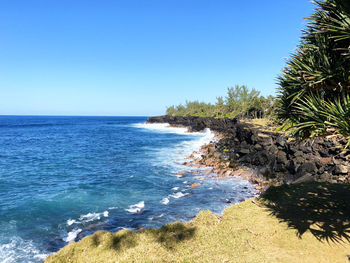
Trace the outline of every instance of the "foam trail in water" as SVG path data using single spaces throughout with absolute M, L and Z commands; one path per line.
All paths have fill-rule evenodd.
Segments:
M 39 250 L 34 244 L 31 240 L 27 242 L 19 237 L 13 237 L 10 242 L 0 245 L 0 262 L 5 263 L 29 262 L 33 262 L 33 261 L 37 262 L 39 260 L 40 262 L 44 261 L 47 256 L 49 256 L 49 253 L 46 254 L 39 251 Z
M 182 127 L 172 127 L 170 124 L 166 123 L 138 123 L 140 124 L 135 124 L 133 125 L 134 127 L 147 129 L 159 132 L 170 133 L 183 134 L 187 134 L 189 133 L 188 128 Z
M 161 202 L 162 204 L 167 205 L 169 203 L 169 199 L 167 198 L 163 198 Z
M 80 216 L 78 220 L 70 219 L 67 220 L 67 225 L 70 226 L 74 224 L 82 224 L 94 221 L 100 220 L 103 215 L 103 217 L 107 217 L 109 216 L 109 212 L 107 211 L 105 211 L 101 213 L 90 213 L 83 215 Z
M 135 127 L 142 128 L 154 131 L 165 133 L 172 133 L 181 134 L 185 136 L 190 136 L 191 140 L 186 140 L 171 147 L 165 147 L 158 150 L 157 152 L 151 154 L 155 155 L 154 161 L 154 165 L 172 166 L 175 172 L 184 169 L 191 169 L 182 165 L 182 163 L 186 161 L 185 159 L 194 152 L 198 152 L 203 145 L 208 144 L 215 139 L 215 134 L 210 129 L 206 129 L 202 132 L 195 132 L 191 133 L 187 131 L 187 128 L 183 128 L 173 127 L 166 123 L 157 123 L 153 124 L 145 123 L 140 124 L 136 124 Z M 177 174 L 175 175 L 180 178 L 182 176 Z M 196 157 L 201 157 L 198 153 Z
M 68 220 L 67 221 L 67 225 L 70 226 L 75 223 L 77 222 L 77 221 L 73 219 L 74 220 L 70 219 Z
M 81 221 L 88 222 L 94 221 L 96 220 L 100 220 L 101 216 L 101 213 L 88 213 L 88 214 L 80 216 L 79 220 Z
M 75 229 L 71 231 L 70 231 L 67 236 L 68 237 L 64 238 L 65 243 L 66 242 L 70 242 L 75 240 L 77 236 L 82 230 L 83 229 Z
M 131 213 L 139 213 L 144 209 L 145 205 L 144 201 L 142 201 L 138 203 L 133 205 L 130 205 L 128 209 L 124 209 L 128 212 Z
M 176 192 L 178 193 L 175 193 L 168 196 L 172 197 L 176 199 L 189 195 L 188 193 Z

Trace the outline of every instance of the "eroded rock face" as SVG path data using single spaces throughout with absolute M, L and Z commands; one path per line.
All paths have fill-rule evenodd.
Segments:
M 221 149 L 230 149 L 230 158 L 249 166 L 263 167 L 263 175 L 266 180 L 272 179 L 278 183 L 304 182 L 312 180 L 344 183 L 350 183 L 350 169 L 349 157 L 350 152 L 342 153 L 346 142 L 338 138 L 316 138 L 301 142 L 294 140 L 281 134 L 271 133 L 266 137 L 256 137 L 249 143 L 250 140 L 244 140 L 244 137 L 238 140 L 229 136 L 219 141 L 217 145 L 218 151 L 225 153 Z M 242 154 L 241 147 L 242 143 L 244 146 L 245 154 Z M 251 130 L 256 134 L 258 131 Z
M 168 116 L 163 116 L 149 117 L 148 122 L 151 123 L 168 123 L 174 125 L 184 126 L 188 127 L 190 131 L 198 132 L 204 130 L 205 128 L 209 128 L 215 131 L 222 133 L 228 133 L 233 132 L 230 130 L 234 130 L 238 122 L 237 119 L 221 118 L 220 119 L 212 118 L 191 117 L 191 116 L 186 117 L 176 116 Z
M 200 131 L 206 128 L 209 128 L 224 135 L 222 139 L 211 147 L 208 151 L 212 153 L 208 159 L 203 161 L 208 165 L 219 168 L 218 160 L 224 160 L 232 167 L 234 167 L 233 163 L 245 165 L 249 167 L 256 168 L 260 171 L 259 176 L 265 180 L 280 184 L 284 183 L 313 181 L 350 183 L 350 151 L 343 151 L 346 141 L 339 138 L 315 138 L 300 142 L 292 139 L 281 134 L 270 132 L 265 132 L 248 126 L 235 119 L 222 118 L 222 119 L 209 118 L 160 116 L 158 117 L 150 117 L 148 122 L 155 123 L 167 122 L 172 125 L 188 126 L 191 131 Z

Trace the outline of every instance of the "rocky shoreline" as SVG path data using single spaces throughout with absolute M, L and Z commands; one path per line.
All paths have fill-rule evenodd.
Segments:
M 199 154 L 201 158 L 195 157 L 198 153 L 189 157 L 189 161 L 183 164 L 201 168 L 206 167 L 213 167 L 208 174 L 214 174 L 220 178 L 236 176 L 244 178 L 257 185 L 257 189 L 262 190 L 271 185 L 276 185 L 314 181 L 336 183 L 350 183 L 350 158 L 349 151 L 344 149 L 347 140 L 338 137 L 316 138 L 300 142 L 283 134 L 270 131 L 247 124 L 235 119 L 221 118 L 223 119 L 210 118 L 159 116 L 149 118 L 148 123 L 168 123 L 174 126 L 183 126 L 188 127 L 190 131 L 199 131 L 209 128 L 220 135 L 219 140 L 203 146 Z
M 208 144 L 202 146 L 200 150 L 189 155 L 183 164 L 198 169 L 194 172 L 203 175 L 203 180 L 208 176 L 218 179 L 223 179 L 238 177 L 245 179 L 256 185 L 257 190 L 263 191 L 272 185 L 277 185 L 312 181 L 338 183 L 350 183 L 350 176 L 349 151 L 344 151 L 345 140 L 335 137 L 321 138 L 300 142 L 282 134 L 255 127 L 235 119 L 225 119 L 159 116 L 161 117 L 150 117 L 147 123 L 168 123 L 172 126 L 181 127 L 186 127 L 191 131 L 201 131 L 208 127 L 216 133 L 215 140 Z M 180 235 L 174 227 L 180 223 L 173 223 L 158 230 L 150 229 L 142 229 L 136 232 L 125 230 L 114 233 L 99 231 L 77 243 L 72 242 L 57 253 L 47 258 L 45 262 L 58 262 L 58 258 L 64 262 L 83 258 L 86 254 L 96 255 L 92 262 L 104 262 L 120 255 L 123 259 L 127 258 L 123 253 L 128 250 L 133 259 L 143 251 L 147 251 L 147 256 L 156 254 L 160 250 L 159 239 L 156 239 L 156 249 L 151 253 L 141 245 L 155 244 L 154 239 L 147 239 L 155 233 L 169 231 L 171 237 Z M 254 240 L 262 238 L 261 247 L 272 246 L 268 241 L 275 236 L 280 239 L 281 234 L 290 229 L 285 226 L 275 235 L 277 227 L 281 221 L 270 222 L 273 218 L 263 205 L 256 200 L 249 200 L 226 209 L 223 217 L 209 216 L 216 220 L 212 224 L 206 217 L 203 221 L 203 229 L 208 230 L 208 225 L 216 226 L 222 223 L 230 222 L 230 229 L 224 233 L 233 233 L 237 230 L 242 231 L 237 237 L 244 236 L 244 244 L 248 244 L 248 249 L 256 250 L 244 234 L 254 235 Z M 109 239 L 120 241 L 124 247 L 121 253 L 115 253 L 114 247 L 110 245 Z M 187 224 L 191 226 L 200 220 L 206 212 L 202 212 Z M 273 229 L 264 235 L 254 233 L 260 233 L 267 224 Z M 105 251 L 114 251 L 103 258 L 100 246 Z M 292 232 L 286 238 L 288 242 L 297 236 Z M 206 234 L 202 239 L 201 244 L 206 244 L 208 237 Z M 129 243 L 139 236 L 142 242 Z M 266 223 L 261 221 L 261 217 L 266 213 Z M 199 187 L 199 183 L 192 183 L 191 188 Z M 300 246 L 300 250 L 308 245 L 307 241 Z M 304 241 L 299 238 L 293 243 L 298 244 Z M 231 227 L 240 223 L 244 224 L 243 227 Z M 186 230 L 188 225 L 183 225 L 179 230 Z M 262 223 L 256 229 L 252 229 L 257 223 Z M 241 220 L 237 219 L 242 214 L 246 215 Z M 216 246 L 213 245 L 205 248 L 205 251 Z M 169 250 L 165 250 L 165 255 L 169 255 Z M 185 172 L 179 171 L 178 175 L 180 176 Z M 194 241 L 195 247 L 198 247 L 198 242 Z M 227 235 L 221 234 L 220 240 Z M 233 214 L 228 214 L 230 210 L 234 210 Z M 213 236 L 218 236 L 217 230 Z M 97 246 L 97 241 L 103 244 Z M 333 254 L 326 251 L 326 255 Z M 141 249 L 135 252 L 137 248 Z
M 243 165 L 239 166 L 232 166 L 230 162 L 222 158 L 224 157 L 216 150 L 217 141 L 218 142 L 223 138 L 221 134 L 216 134 L 214 140 L 208 144 L 203 145 L 198 152 L 196 151 L 186 158 L 186 160 L 183 165 L 200 169 L 193 172 L 193 174 L 202 174 L 201 180 L 203 180 L 208 176 L 214 179 L 219 179 L 221 180 L 230 179 L 233 177 L 238 177 L 246 180 L 255 185 L 255 190 L 262 190 L 265 188 L 261 181 L 256 177 L 257 173 L 256 169 L 253 169 Z M 198 183 L 193 183 L 190 187 L 194 188 L 200 185 Z M 178 175 L 181 176 L 184 172 L 179 170 Z

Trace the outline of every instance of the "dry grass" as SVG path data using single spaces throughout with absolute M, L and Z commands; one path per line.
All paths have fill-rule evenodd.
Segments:
M 232 206 L 226 209 L 222 217 L 217 216 L 208 211 L 203 211 L 189 223 L 176 223 L 168 225 L 160 229 L 143 229 L 137 232 L 124 230 L 114 233 L 99 231 L 93 235 L 86 237 L 80 242 L 72 242 L 57 253 L 46 260 L 47 263 L 56 262 L 106 263 L 111 262 L 235 262 L 269 263 L 273 262 L 342 263 L 349 262 L 347 256 L 350 252 L 350 247 L 347 238 L 349 223 L 349 206 L 340 205 L 349 199 L 349 187 L 336 186 L 325 184 L 305 184 L 287 187 L 273 188 L 267 192 L 266 197 L 260 200 L 252 199 Z M 336 239 L 320 238 L 312 229 L 324 230 L 323 236 L 336 236 Z M 322 229 L 322 226 L 333 226 L 333 233 L 328 233 L 328 228 Z M 297 207 L 301 209 L 299 214 L 295 212 Z M 323 211 L 327 212 L 324 217 L 317 215 L 323 215 Z M 325 221 L 330 220 L 329 225 Z
M 241 119 L 240 122 L 246 124 L 250 129 L 254 129 L 259 131 L 259 136 L 266 137 L 264 136 L 269 136 L 266 134 L 273 133 L 284 133 L 281 131 L 277 131 L 278 126 L 277 125 L 273 123 L 273 121 L 267 118 L 262 118 L 260 119 Z

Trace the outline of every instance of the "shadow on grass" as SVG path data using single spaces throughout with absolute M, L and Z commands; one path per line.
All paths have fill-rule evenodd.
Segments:
M 297 230 L 297 235 L 301 238 L 304 233 L 309 230 L 319 241 L 335 242 L 350 241 L 350 185 L 310 182 L 312 183 L 306 183 L 289 185 L 285 185 L 277 187 L 270 187 L 265 193 L 261 199 L 274 216 L 287 223 L 289 227 Z
M 94 247 L 102 247 L 108 249 L 118 250 L 130 248 L 135 247 L 137 244 L 137 238 L 136 233 L 129 230 L 123 230 L 116 233 L 114 233 L 103 231 L 99 231 L 94 234 L 90 237 L 92 238 L 91 242 L 92 241 L 91 245 Z
M 179 243 L 183 241 L 191 239 L 194 236 L 196 229 L 195 227 L 189 227 L 184 224 L 180 222 L 170 224 L 166 225 L 159 229 L 154 229 L 150 230 L 156 239 L 157 242 L 162 244 L 162 245 L 168 249 L 172 249 Z
M 128 230 L 121 230 L 116 233 L 112 233 L 104 231 L 99 231 L 90 237 L 92 237 L 91 243 L 93 247 L 102 247 L 108 249 L 112 249 L 118 251 L 123 249 L 127 249 L 135 247 L 140 242 L 140 238 L 142 234 L 150 235 L 155 241 L 161 244 L 168 249 L 173 249 L 177 244 L 181 242 L 189 239 L 193 237 L 196 231 L 195 227 L 188 227 L 183 223 L 177 222 L 175 223 L 166 225 L 159 229 L 152 228 L 148 229 L 140 229 L 139 231 L 135 232 Z

